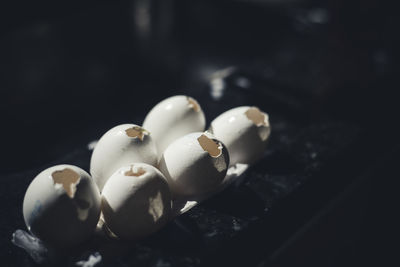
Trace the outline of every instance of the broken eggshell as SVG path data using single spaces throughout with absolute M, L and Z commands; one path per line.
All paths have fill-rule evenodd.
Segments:
M 192 132 L 200 132 L 205 130 L 205 116 L 198 102 L 194 99 L 190 97 L 182 95 L 176 95 L 168 98 L 155 105 L 145 118 L 143 123 L 143 127 L 150 131 L 153 137 L 156 142 L 159 154 L 160 157 L 169 144 L 180 137 Z
M 226 174 L 229 163 L 229 156 L 226 147 L 218 140 L 208 133 L 196 132 L 184 136 L 171 143 L 164 152 L 159 165 L 161 171 L 167 179 L 169 185 L 174 197 L 186 197 L 193 198 L 217 189 L 221 184 Z
M 93 151 L 90 166 L 90 172 L 100 191 L 102 191 L 104 185 L 113 173 L 121 167 L 134 162 L 142 162 L 156 166 L 158 157 L 157 149 L 152 137 L 148 131 L 141 127 L 133 124 L 123 124 L 112 128 L 101 137 Z
M 26 192 L 23 203 L 23 214 L 26 225 L 29 231 L 45 242 L 57 246 L 68 246 L 79 243 L 89 238 L 95 229 L 100 215 L 100 194 L 97 187 L 88 173 L 78 167 L 71 165 L 57 165 L 43 171 L 33 179 Z
M 153 166 L 143 163 L 134 163 L 128 166 L 122 167 L 115 172 L 105 184 L 102 194 L 102 209 L 104 220 L 110 231 L 121 239 L 137 239 L 148 235 L 160 229 L 169 219 L 171 211 L 171 196 L 169 188 L 165 178 L 162 173 Z
M 242 106 L 226 111 L 213 120 L 208 131 L 225 144 L 229 152 L 230 160 L 230 164 L 233 165 L 237 163 L 248 164 L 253 164 L 261 157 L 265 149 L 270 132 L 269 115 L 261 111 L 256 107 Z

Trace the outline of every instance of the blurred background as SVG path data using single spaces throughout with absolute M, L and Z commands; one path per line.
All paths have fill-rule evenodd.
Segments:
M 316 110 L 310 114 L 315 117 L 327 112 L 344 119 L 360 121 L 373 127 L 390 127 L 396 118 L 397 99 L 392 97 L 397 88 L 395 60 L 399 26 L 395 8 L 383 1 L 371 0 L 355 1 L 327 0 L 323 1 L 301 0 L 202 0 L 187 1 L 173 0 L 100 1 L 35 2 L 19 0 L 0 4 L 0 98 L 2 122 L 2 171 L 9 171 L 32 166 L 67 152 L 72 144 L 85 143 L 99 130 L 123 121 L 131 121 L 134 115 L 141 119 L 153 105 L 165 97 L 185 91 L 194 94 L 205 90 L 214 72 L 231 67 L 243 69 L 277 87 L 289 90 L 308 101 L 306 108 Z
M 100 137 L 106 130 L 117 124 L 129 122 L 140 124 L 150 108 L 165 97 L 183 93 L 211 103 L 206 113 L 208 122 L 212 119 L 213 109 L 221 105 L 234 106 L 244 96 L 261 96 L 251 100 L 256 104 L 268 102 L 272 111 L 289 116 L 298 123 L 319 122 L 327 118 L 355 124 L 376 133 L 371 142 L 387 141 L 388 149 L 397 150 L 399 104 L 396 95 L 398 84 L 399 22 L 398 10 L 390 1 L 368 0 L 182 0 L 80 1 L 37 1 L 15 0 L 0 3 L 0 81 L 1 155 L 0 174 L 8 174 L 45 165 Z M 386 213 L 378 211 L 367 218 L 363 237 L 355 243 L 356 250 L 340 256 L 347 261 L 366 264 L 372 259 L 379 261 L 384 249 L 380 246 L 392 232 L 386 229 Z M 379 202 L 378 208 L 394 202 L 390 198 L 393 183 L 384 186 L 372 194 Z M 383 176 L 399 176 L 390 169 L 384 169 Z

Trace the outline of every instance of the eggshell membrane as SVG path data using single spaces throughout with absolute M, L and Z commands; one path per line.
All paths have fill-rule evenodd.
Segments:
M 114 173 L 106 183 L 102 193 L 102 210 L 105 222 L 111 231 L 120 238 L 125 239 L 137 239 L 148 235 L 158 230 L 168 221 L 171 211 L 171 196 L 169 188 L 165 178 L 161 172 L 152 166 L 144 163 L 135 163 L 129 166 L 122 167 Z
M 169 144 L 180 137 L 192 132 L 200 132 L 205 130 L 205 116 L 200 106 L 196 100 L 190 97 L 182 95 L 178 95 L 167 98 L 156 105 L 153 108 L 147 115 L 143 123 L 143 127 L 150 131 L 153 137 L 156 142 L 159 154 L 160 157 Z
M 230 164 L 233 165 L 237 163 L 250 164 L 254 163 L 263 155 L 270 133 L 269 115 L 261 111 L 257 107 L 242 106 L 224 112 L 212 121 L 209 130 L 212 134 L 226 145 L 229 152 L 230 160 Z
M 156 145 L 152 138 L 151 134 L 145 129 L 134 124 L 122 124 L 111 129 L 103 135 L 97 144 L 92 154 L 90 166 L 90 171 L 101 192 L 104 185 L 114 172 L 121 167 L 134 162 L 141 162 L 156 166 L 157 165 L 158 157 Z
M 100 215 L 100 194 L 97 187 L 88 173 L 78 167 L 71 165 L 57 165 L 43 171 L 34 178 L 26 191 L 23 203 L 23 215 L 27 228 L 35 235 L 45 242 L 49 243 L 56 246 L 70 246 L 81 242 L 89 238 L 95 229 Z
M 169 145 L 165 151 L 160 161 L 159 167 L 161 171 L 165 176 L 170 186 L 171 191 L 175 197 L 195 197 L 214 190 L 220 185 L 226 174 L 229 163 L 229 156 L 226 147 L 218 140 L 210 134 L 200 132 L 196 132 L 184 136 L 178 139 Z M 210 155 L 214 152 L 209 152 L 205 147 L 209 144 L 200 141 L 205 137 L 219 147 L 220 151 L 219 155 Z

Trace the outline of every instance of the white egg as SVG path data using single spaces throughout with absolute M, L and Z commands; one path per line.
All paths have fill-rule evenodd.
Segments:
M 70 165 L 57 165 L 43 171 L 33 179 L 26 192 L 23 203 L 23 216 L 28 229 L 35 235 L 44 241 L 57 246 L 69 246 L 81 242 L 90 237 L 96 227 L 100 214 L 100 194 L 97 187 L 88 173 L 78 167 Z
M 171 194 L 167 183 L 162 173 L 153 166 L 143 163 L 134 163 L 129 166 L 122 167 L 115 172 L 105 184 L 102 194 L 102 210 L 105 223 L 114 234 L 123 239 L 135 239 L 143 237 L 156 231 L 162 227 L 169 219 L 171 211 Z
M 134 162 L 143 162 L 155 166 L 157 163 L 158 157 L 156 145 L 148 131 L 141 127 L 133 124 L 125 124 L 114 127 L 103 135 L 97 144 L 92 154 L 90 166 L 90 171 L 101 192 L 106 182 L 115 171 L 121 167 Z
M 178 139 L 169 145 L 165 151 L 160 161 L 160 169 L 167 179 L 174 196 L 194 197 L 217 189 L 225 177 L 229 163 L 229 155 L 224 145 L 219 141 L 209 134 L 198 132 L 186 135 Z
M 231 165 L 238 163 L 251 164 L 257 161 L 262 155 L 265 149 L 268 138 L 270 134 L 270 129 L 269 118 L 267 114 L 261 111 L 256 107 L 242 106 L 226 111 L 213 120 L 209 130 L 214 136 L 225 144 L 229 152 L 230 160 Z
M 180 137 L 192 132 L 202 132 L 205 128 L 205 116 L 200 106 L 196 100 L 190 97 L 182 95 L 176 95 L 168 98 L 155 105 L 151 111 L 147 114 L 143 123 L 143 127 L 147 129 L 152 135 L 157 144 L 159 154 L 160 158 L 163 152 L 169 144 Z

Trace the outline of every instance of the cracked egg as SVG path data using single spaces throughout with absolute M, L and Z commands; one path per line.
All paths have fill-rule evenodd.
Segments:
M 57 165 L 43 171 L 33 179 L 26 192 L 23 203 L 23 214 L 26 225 L 29 231 L 45 242 L 59 246 L 67 246 L 79 243 L 85 240 L 92 234 L 96 227 L 100 214 L 100 194 L 97 187 L 88 173 L 78 167 L 70 165 Z
M 97 144 L 92 154 L 90 166 L 90 172 L 100 191 L 102 191 L 104 185 L 111 175 L 122 166 L 124 166 L 134 162 L 143 162 L 154 166 L 157 164 L 158 156 L 156 146 L 149 131 L 139 126 L 132 124 L 122 124 L 111 129 L 103 135 Z
M 160 169 L 166 178 L 170 186 L 172 194 L 176 197 L 182 196 L 187 197 L 195 197 L 217 189 L 222 182 L 226 174 L 229 163 L 229 155 L 223 143 L 208 133 L 196 132 L 184 136 L 171 143 L 164 152 L 159 164 Z
M 268 114 L 260 110 L 256 107 L 242 106 L 224 112 L 212 121 L 209 130 L 212 134 L 226 145 L 229 152 L 231 166 L 237 163 L 250 164 L 255 163 L 262 155 L 264 151 L 271 131 L 270 127 Z
M 132 163 L 134 164 L 122 167 L 115 172 L 106 183 L 103 189 L 102 196 L 102 210 L 105 223 L 111 232 L 120 238 L 125 239 L 137 239 L 148 235 L 158 230 L 168 221 L 171 210 L 171 196 L 169 188 L 165 178 L 162 173 L 153 166 L 143 163 Z
M 160 157 L 169 144 L 180 137 L 181 137 L 192 132 L 200 132 L 205 130 L 205 116 L 198 102 L 194 98 L 182 95 L 178 95 L 167 98 L 155 105 L 145 118 L 143 123 L 143 127 L 150 131 L 153 137 L 156 142 L 159 154 Z

